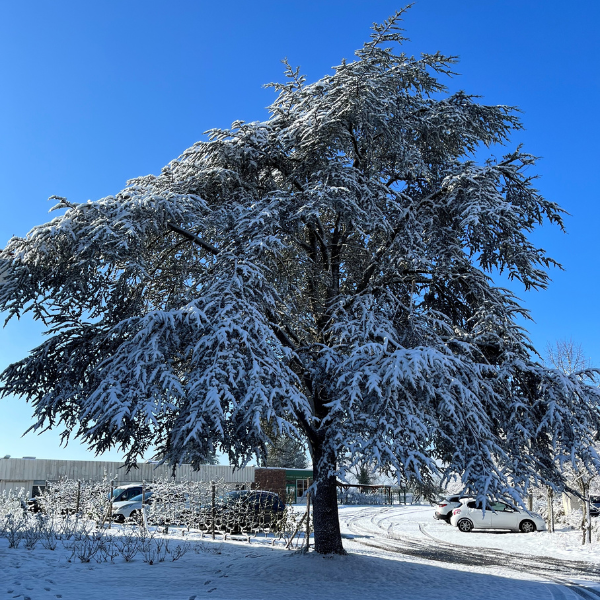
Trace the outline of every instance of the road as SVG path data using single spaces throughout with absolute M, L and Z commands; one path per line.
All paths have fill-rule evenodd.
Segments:
M 552 597 L 557 599 L 578 598 L 596 600 L 600 599 L 600 565 L 582 560 L 570 560 L 554 557 L 519 553 L 482 546 L 473 545 L 473 539 L 469 539 L 469 544 L 444 540 L 435 532 L 443 532 L 441 523 L 432 522 L 433 509 L 421 507 L 358 507 L 353 510 L 348 507 L 340 512 L 340 520 L 344 537 L 352 539 L 354 543 L 386 552 L 401 554 L 423 560 L 465 566 L 509 569 L 524 574 L 528 574 L 537 579 L 558 585 L 548 585 Z M 519 536 L 536 534 L 508 534 L 501 535 Z M 467 536 L 478 534 L 461 534 Z

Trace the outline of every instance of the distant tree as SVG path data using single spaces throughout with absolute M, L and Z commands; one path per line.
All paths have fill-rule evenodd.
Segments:
M 356 467 L 356 480 L 358 484 L 365 485 L 373 485 L 374 481 L 371 471 L 367 463 L 363 462 L 364 463 L 359 463 Z
M 567 340 L 557 340 L 554 344 L 548 343 L 546 348 L 547 352 L 547 362 L 553 367 L 568 375 L 580 372 L 583 372 L 583 376 L 589 378 L 588 372 L 591 367 L 591 363 L 590 359 L 586 357 L 581 344 L 577 344 L 571 339 Z
M 372 485 L 376 483 L 378 478 L 374 465 L 365 459 L 356 459 L 358 457 L 350 456 L 345 460 L 348 464 L 348 474 L 350 475 L 349 480 L 361 485 Z
M 398 51 L 401 11 L 373 31 L 371 40 L 324 78 L 310 84 L 289 65 L 267 122 L 235 122 L 230 130 L 214 130 L 155 176 L 135 178 L 118 195 L 78 205 L 57 197 L 60 216 L 23 237 L 11 239 L 0 255 L 0 308 L 10 319 L 28 311 L 48 326 L 46 341 L 2 374 L 2 393 L 24 396 L 35 405 L 35 430 L 61 426 L 65 441 L 72 432 L 98 452 L 120 446 L 131 463 L 154 443 L 169 461 L 199 464 L 217 447 L 238 465 L 260 454 L 268 438 L 260 423 L 266 420 L 281 434 L 307 439 L 313 463 L 315 551 L 343 554 L 337 507 L 336 482 L 342 456 L 369 461 L 401 482 L 430 482 L 459 473 L 466 491 L 480 497 L 511 495 L 518 502 L 532 481 L 562 483 L 559 461 L 579 459 L 591 469 L 600 466 L 591 440 L 600 423 L 598 390 L 582 378 L 544 367 L 537 360 L 519 318 L 528 315 L 511 292 L 494 285 L 489 275 L 500 270 L 529 289 L 545 289 L 553 260 L 527 238 L 534 227 L 548 220 L 562 228 L 562 209 L 540 196 L 529 174 L 536 160 L 519 149 L 477 164 L 477 150 L 504 143 L 520 122 L 508 106 L 485 106 L 463 91 L 449 95 L 438 77 L 451 73 L 455 59 L 438 53 L 412 57 Z
M 262 427 L 268 438 L 265 449 L 265 455 L 262 461 L 265 467 L 279 467 L 303 469 L 307 467 L 308 462 L 306 454 L 306 448 L 305 444 L 289 435 L 283 434 L 278 432 L 267 423 L 263 423 Z
M 564 471 L 566 482 L 571 491 L 576 491 L 581 497 L 583 505 L 581 526 L 582 534 L 582 544 L 591 543 L 591 535 L 592 525 L 590 513 L 591 505 L 590 495 L 600 493 L 600 478 L 596 469 L 590 467 L 580 460 L 566 464 Z M 547 343 L 547 360 L 549 364 L 564 374 L 577 377 L 590 383 L 595 383 L 590 373 L 591 361 L 586 357 L 582 345 L 570 340 L 558 340 L 553 344 Z M 551 504 L 554 491 L 552 487 L 547 488 L 550 517 L 553 520 L 553 512 L 551 508 Z M 596 451 L 600 454 L 600 432 L 596 430 Z M 550 529 L 553 530 L 553 523 L 551 523 Z

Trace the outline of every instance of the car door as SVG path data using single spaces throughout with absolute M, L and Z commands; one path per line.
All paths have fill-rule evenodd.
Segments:
M 475 528 L 482 528 L 484 529 L 493 527 L 492 522 L 492 511 L 490 506 L 486 506 L 485 515 L 483 511 L 483 506 L 481 502 L 471 501 L 466 505 L 469 509 L 469 517 L 472 521 Z
M 519 522 L 519 513 L 503 502 L 496 502 L 491 505 L 492 511 L 492 527 L 495 529 L 514 529 L 518 528 Z

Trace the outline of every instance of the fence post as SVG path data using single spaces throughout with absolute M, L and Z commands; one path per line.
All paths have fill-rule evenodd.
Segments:
M 144 504 L 145 496 L 145 482 L 142 482 L 141 508 L 141 515 L 142 517 L 141 521 L 140 526 L 144 525 L 144 529 L 147 529 L 147 526 L 145 510 L 145 502 Z
M 216 487 L 214 482 L 211 482 L 211 490 L 212 494 L 211 509 L 212 517 L 211 521 L 212 537 L 213 541 L 215 538 L 215 531 L 216 509 Z
M 76 514 L 79 515 L 80 509 L 81 486 L 81 480 L 78 480 L 78 486 L 76 502 Z
M 590 545 L 592 542 L 592 535 L 591 537 L 592 529 L 591 516 L 590 511 L 591 509 L 590 486 L 588 485 L 586 504 L 587 531 L 587 540 Z
M 114 488 L 112 481 L 111 480 L 110 489 L 109 505 L 108 510 L 108 528 L 111 529 L 112 521 L 112 507 L 113 499 L 112 501 Z
M 311 495 L 309 491 L 307 491 L 307 496 L 306 529 L 306 552 L 308 552 L 310 544 L 310 502 L 311 504 L 310 497 Z
M 554 492 L 552 488 L 548 486 L 548 506 L 549 528 L 549 532 L 554 533 L 554 519 L 553 502 L 553 498 Z

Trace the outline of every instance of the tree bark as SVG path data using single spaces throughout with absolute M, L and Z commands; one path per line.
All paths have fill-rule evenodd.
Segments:
M 322 441 L 313 444 L 313 464 L 314 480 L 316 484 L 316 489 L 313 495 L 313 514 L 315 551 L 322 554 L 346 554 L 342 542 L 338 512 L 336 484 L 336 476 L 329 473 L 335 469 L 336 463 L 333 452 L 324 450 Z

